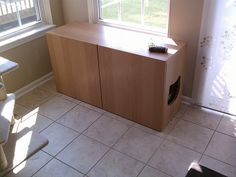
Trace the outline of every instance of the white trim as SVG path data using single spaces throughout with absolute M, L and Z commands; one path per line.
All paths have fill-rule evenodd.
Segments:
M 190 104 L 194 104 L 194 100 L 190 97 L 184 96 L 182 96 L 182 102 Z
M 38 79 L 23 87 L 19 89 L 15 92 L 16 98 L 19 98 L 24 95 L 36 88 L 47 82 L 49 80 L 53 78 L 53 73 L 51 72 Z
M 40 3 L 40 10 L 42 11 L 41 13 L 42 17 L 42 21 L 48 24 L 53 24 L 53 21 L 51 11 L 50 1 L 48 0 L 43 0 L 39 1 Z
M 156 28 L 149 27 L 145 28 L 145 26 L 138 25 L 136 26 L 131 25 L 131 26 L 124 23 L 120 24 L 120 22 L 116 22 L 111 20 L 103 20 L 99 19 L 99 0 L 87 0 L 88 12 L 89 22 L 92 23 L 99 23 L 103 25 L 110 26 L 123 29 L 134 31 L 143 32 L 145 33 L 157 35 L 164 36 L 168 37 L 170 29 L 169 30 L 170 19 L 171 1 L 172 0 L 168 0 L 168 9 L 167 21 L 168 19 L 167 25 L 165 30 L 160 29 Z
M 87 0 L 88 11 L 89 23 L 97 23 L 98 21 L 98 15 L 99 17 L 98 13 L 99 15 L 98 8 L 98 0 Z
M 29 31 L 15 36 L 2 41 L 0 41 L 0 52 L 3 52 L 16 47 L 41 37 L 45 35 L 45 32 L 55 27 L 55 25 L 44 25 L 35 29 L 33 29 Z

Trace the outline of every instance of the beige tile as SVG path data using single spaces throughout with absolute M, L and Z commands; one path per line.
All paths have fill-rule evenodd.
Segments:
M 165 141 L 160 147 L 154 155 L 150 161 L 149 164 L 151 166 L 165 172 L 169 175 L 176 177 L 183 177 L 187 174 L 188 168 L 192 162 L 198 162 L 201 156 L 201 154 L 181 146 L 168 141 Z
M 151 167 L 147 166 L 146 166 L 138 177 L 170 177 L 170 176 L 163 173 Z
M 217 159 L 224 162 L 232 165 L 236 167 L 236 138 L 231 137 L 223 134 L 216 132 L 215 133 L 209 144 L 205 153 L 207 155 Z
M 183 103 L 182 102 L 178 111 L 174 116 L 177 118 L 182 118 L 183 114 L 184 115 L 186 111 L 189 106 L 188 104 Z
M 116 120 L 131 126 L 134 125 L 135 122 L 129 120 L 120 116 L 109 112 L 105 112 L 104 115 L 114 119 L 116 119 Z
M 148 133 L 150 133 L 158 136 L 162 138 L 165 138 L 170 132 L 172 130 L 179 120 L 180 119 L 175 118 L 173 119 L 172 119 L 164 130 L 160 132 L 161 131 L 157 131 L 152 129 L 136 123 L 135 122 L 134 127 L 135 127 L 139 129 Z
M 197 108 L 189 107 L 186 112 L 182 118 L 182 119 L 190 121 L 194 123 L 196 123 L 207 128 L 214 129 L 214 131 L 217 127 L 222 117 L 222 113 L 219 113 L 215 111 L 207 110 L 209 109 Z
M 236 116 L 234 116 L 224 115 L 217 129 L 218 132 L 222 132 L 223 133 L 231 136 L 236 137 Z
M 26 161 L 23 162 L 9 173 L 6 177 L 30 177 L 42 167 L 49 161 L 53 158 L 52 157 L 45 153 L 41 151 L 39 151 L 31 157 Z
M 194 150 L 198 152 L 203 153 L 212 136 L 214 132 L 215 131 L 209 130 L 211 129 L 204 128 L 195 124 L 182 120 L 180 120 L 176 125 L 174 128 L 167 137 L 167 139 L 178 144 L 185 146 Z
M 97 164 L 88 174 L 89 177 L 136 177 L 143 168 L 144 166 L 145 165 L 125 155 L 113 150 L 110 150 L 103 158 L 102 160 L 97 163 Z
M 114 149 L 115 149 L 136 159 L 141 161 L 145 163 L 147 163 L 147 162 L 158 147 L 161 144 L 162 140 L 162 139 L 157 136 L 142 131 L 138 129 L 133 127 L 134 128 L 129 129 L 122 138 L 118 141 L 114 147 Z
M 46 101 L 56 95 L 48 91 L 40 89 L 34 89 L 34 90 L 26 94 L 18 99 L 17 99 L 16 103 L 23 106 L 27 108 L 33 109 L 37 107 L 42 104 L 42 103 Z
M 78 133 L 57 123 L 54 123 L 47 128 L 48 129 L 43 130 L 40 134 L 47 138 L 49 140 L 49 144 L 45 147 L 42 149 L 46 152 L 54 156 L 55 155 L 71 142 L 77 135 L 78 137 Z
M 101 114 L 97 112 L 82 106 L 78 105 L 73 109 L 62 116 L 57 122 L 75 130 L 75 131 L 82 132 L 85 130 L 95 121 L 101 116 Z
M 46 83 L 45 83 L 37 88 L 42 89 L 55 93 L 58 93 L 56 89 L 55 80 L 53 79 L 48 80 Z
M 28 128 L 31 130 L 38 132 L 42 131 L 44 129 L 50 125 L 53 121 L 43 116 L 36 113 L 35 114 L 31 116 L 26 118 L 24 116 L 22 119 L 18 124 L 18 131 L 22 131 L 23 129 Z
M 89 171 L 90 168 L 94 166 L 99 159 L 107 152 L 109 148 L 106 146 L 96 141 L 82 135 L 81 135 L 67 147 L 61 152 L 57 155 L 57 158 L 67 164 L 71 166 L 85 174 Z
M 221 162 L 217 160 L 204 155 L 201 160 L 200 163 L 202 165 L 218 172 L 226 176 L 231 177 L 236 177 L 236 168 L 225 163 Z
M 59 93 L 61 94 L 57 94 L 62 98 L 68 100 L 77 104 L 80 104 L 81 102 L 81 101 L 66 95 Z
M 83 177 L 84 175 L 78 172 L 70 167 L 59 161 L 55 159 L 54 159 L 51 161 L 45 166 L 36 173 L 33 177 Z
M 30 109 L 28 109 L 23 106 L 16 104 L 15 103 L 14 110 L 14 115 L 15 119 L 20 119 L 25 116 L 30 112 Z
M 103 114 L 105 111 L 102 109 L 86 103 L 85 102 L 81 102 L 80 105 L 88 108 L 100 113 Z
M 45 116 L 53 120 L 57 120 L 59 118 L 64 114 L 71 109 L 76 106 L 76 104 L 70 101 L 64 99 L 59 96 L 56 96 L 54 97 L 40 106 L 39 108 L 39 112 L 40 114 Z
M 92 138 L 109 146 L 115 145 L 113 144 L 128 130 L 129 126 L 121 122 L 106 116 L 102 116 L 83 133 L 83 134 Z

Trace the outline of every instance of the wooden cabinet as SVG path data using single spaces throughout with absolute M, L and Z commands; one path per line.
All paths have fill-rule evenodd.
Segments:
M 158 38 L 158 40 L 163 40 L 164 45 L 169 49 L 167 54 L 149 53 L 147 46 L 147 39 L 151 37 L 155 38 L 157 36 L 134 32 L 98 25 L 83 23 L 72 23 L 51 31 L 47 35 L 53 69 L 56 81 L 58 91 L 67 95 L 104 109 L 107 111 L 114 113 L 141 124 L 157 130 L 163 130 L 178 109 L 181 100 L 183 81 L 183 66 L 185 55 L 185 44 L 181 42 L 177 42 L 167 38 Z
M 101 98 L 101 94 L 99 78 L 97 46 L 95 45 L 58 36 L 49 34 L 47 35 L 49 50 L 50 50 L 51 60 L 52 65 L 56 83 L 57 90 L 62 93 L 72 97 L 96 106 L 98 107 L 102 107 Z

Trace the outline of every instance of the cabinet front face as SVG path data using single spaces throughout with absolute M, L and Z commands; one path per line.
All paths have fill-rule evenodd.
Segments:
M 48 34 L 47 37 L 53 70 L 56 82 L 57 90 L 62 93 L 88 103 L 94 105 L 98 107 L 102 107 L 101 98 L 100 82 L 99 77 L 98 63 L 97 46 L 92 44 L 87 43 L 74 40 L 68 39 L 54 35 Z
M 98 47 L 100 72 L 102 93 L 103 106 L 105 110 L 118 114 L 139 123 L 155 129 L 160 130 L 162 126 L 164 83 L 165 66 L 164 62 L 161 62 L 156 60 L 143 57 L 123 52 L 103 47 Z

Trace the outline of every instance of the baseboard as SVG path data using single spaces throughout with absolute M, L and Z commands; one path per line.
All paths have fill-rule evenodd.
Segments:
M 16 98 L 19 98 L 29 92 L 43 84 L 49 80 L 53 78 L 53 73 L 51 72 L 38 79 L 23 87 L 19 89 L 15 92 Z
M 183 96 L 182 97 L 182 102 L 189 104 L 194 104 L 194 102 L 192 98 L 191 97 Z

